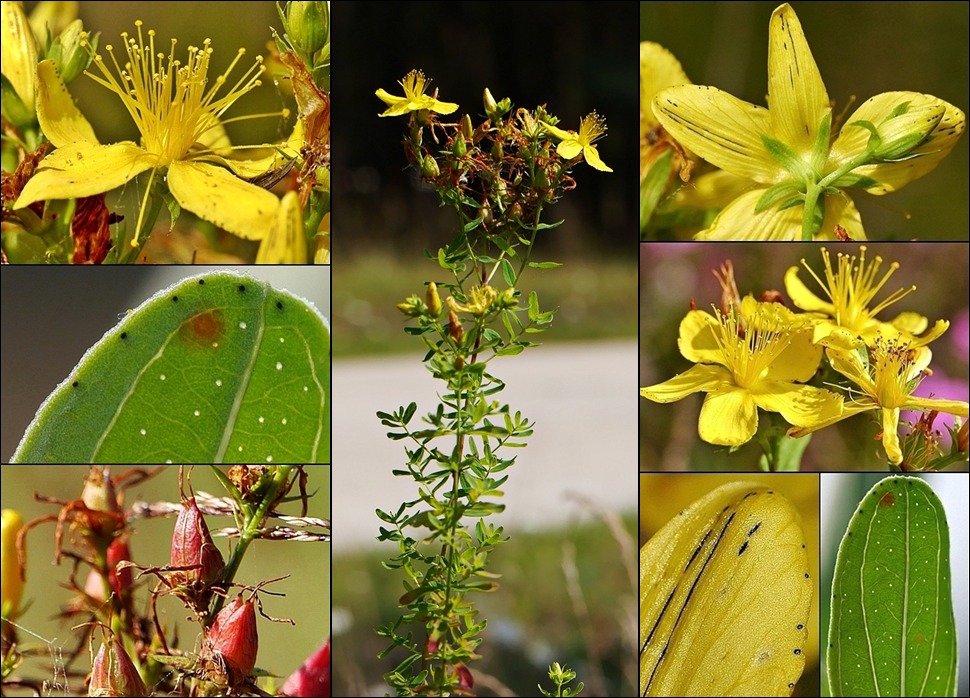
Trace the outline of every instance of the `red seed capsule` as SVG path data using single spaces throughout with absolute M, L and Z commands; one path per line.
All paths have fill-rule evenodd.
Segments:
M 282 691 L 285 696 L 312 698 L 329 697 L 331 694 L 330 665 L 330 638 L 305 661 L 303 665 L 288 678 L 283 687 Z
M 224 569 L 224 561 L 220 551 L 213 542 L 207 526 L 194 497 L 182 502 L 182 509 L 177 518 L 171 546 L 171 567 L 185 567 L 194 566 L 194 569 L 172 573 L 172 581 L 177 585 L 191 585 L 200 581 L 207 586 L 221 580 Z
M 244 602 L 241 593 L 218 614 L 208 633 L 208 641 L 213 651 L 222 658 L 227 668 L 231 670 L 231 680 L 237 681 L 249 675 L 255 666 L 258 649 L 258 640 L 255 611 L 253 601 Z
M 148 692 L 137 670 L 121 644 L 118 640 L 113 640 L 109 643 L 103 644 L 94 660 L 88 692 L 88 696 L 116 696 L 120 697 L 135 696 L 147 696 Z

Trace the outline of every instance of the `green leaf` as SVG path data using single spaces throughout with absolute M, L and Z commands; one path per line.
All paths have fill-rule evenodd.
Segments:
M 881 481 L 865 496 L 852 518 L 841 543 L 835 568 L 827 661 L 832 696 L 952 696 L 956 694 L 956 631 L 951 594 L 948 526 L 942 504 L 928 484 L 916 477 L 894 476 Z
M 10 462 L 27 463 L 219 463 L 223 462 L 326 463 L 330 458 L 330 349 L 327 322 L 305 301 L 251 277 L 228 272 L 215 272 L 189 278 L 156 294 L 123 319 L 83 356 L 79 364 L 43 403 Z

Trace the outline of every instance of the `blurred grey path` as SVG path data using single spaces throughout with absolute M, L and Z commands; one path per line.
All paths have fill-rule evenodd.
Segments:
M 591 515 L 572 495 L 579 495 L 598 506 L 618 512 L 632 512 L 637 506 L 637 449 L 638 349 L 636 340 L 543 345 L 513 357 L 496 359 L 489 371 L 507 383 L 507 388 L 495 397 L 535 422 L 535 432 L 525 449 L 508 449 L 505 456 L 518 455 L 504 488 L 507 510 L 495 521 L 513 530 L 546 528 Z M 380 521 L 374 513 L 377 508 L 393 511 L 402 501 L 416 499 L 416 485 L 406 478 L 392 476 L 391 471 L 404 465 L 404 441 L 390 441 L 375 414 L 378 410 L 390 412 L 415 400 L 419 406 L 414 420 L 436 408 L 436 390 L 440 385 L 420 363 L 420 355 L 333 361 L 333 542 L 335 555 L 375 541 Z

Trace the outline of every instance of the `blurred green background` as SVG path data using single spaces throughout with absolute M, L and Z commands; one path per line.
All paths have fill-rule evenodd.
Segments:
M 951 585 L 957 630 L 958 664 L 959 672 L 956 695 L 965 697 L 970 689 L 970 638 L 968 587 L 970 555 L 968 551 L 968 475 L 956 473 L 918 475 L 930 485 L 943 504 L 949 526 Z M 866 493 L 886 476 L 867 473 L 826 473 L 821 475 L 821 540 L 821 588 L 825 591 L 821 595 L 821 612 L 823 647 L 827 646 L 832 582 L 838 549 L 853 514 Z M 821 655 L 822 665 L 822 696 L 830 695 L 826 670 L 826 658 L 824 650 Z
M 868 98 L 887 91 L 906 90 L 932 94 L 967 112 L 970 102 L 970 5 L 964 2 L 794 2 L 794 6 L 837 115 L 843 111 L 853 96 L 857 99 L 845 114 L 846 118 Z M 753 104 L 766 106 L 768 27 L 770 15 L 781 2 L 640 2 L 640 39 L 661 43 L 679 59 L 689 79 L 696 84 L 714 86 Z M 968 138 L 966 133 L 935 170 L 893 194 L 881 197 L 852 194 L 870 238 L 878 240 L 968 240 Z
M 256 665 L 282 677 L 278 685 L 293 671 L 330 635 L 330 543 L 256 541 L 249 547 L 236 580 L 247 585 L 289 574 L 290 578 L 267 586 L 267 591 L 283 593 L 285 597 L 262 595 L 263 608 L 268 615 L 296 620 L 296 626 L 271 622 L 261 617 L 256 621 L 261 645 Z M 62 586 L 71 571 L 71 560 L 63 559 L 59 567 L 53 566 L 55 523 L 45 523 L 27 532 L 27 580 L 22 604 L 33 603 L 17 622 L 67 656 L 79 644 L 84 632 L 54 618 L 71 594 Z M 16 508 L 26 523 L 37 517 L 58 514 L 58 505 L 35 502 L 34 492 L 71 501 L 80 496 L 88 466 L 3 466 L 0 470 L 3 508 Z M 168 565 L 174 518 L 157 518 L 132 522 L 134 533 L 129 546 L 136 562 L 148 566 Z M 129 508 L 133 502 L 179 502 L 178 468 L 173 465 L 154 478 L 127 490 L 125 505 Z M 165 596 L 158 599 L 158 613 L 163 625 L 179 628 L 179 649 L 199 652 L 198 627 L 187 620 L 189 614 L 174 596 Z M 309 503 L 308 516 L 330 518 L 330 466 L 307 466 Z M 191 483 L 195 491 L 204 491 L 217 496 L 226 494 L 207 466 L 193 469 Z M 51 679 L 49 657 L 27 659 L 17 672 L 20 676 Z M 158 581 L 150 574 L 137 583 L 136 606 L 147 614 L 149 592 Z M 230 518 L 206 517 L 210 531 L 234 525 Z M 227 560 L 231 543 L 224 537 L 213 538 Z M 299 504 L 283 504 L 280 511 L 299 516 Z M 77 670 L 90 671 L 89 660 L 82 655 L 75 664 Z M 83 677 L 70 680 L 73 691 L 64 695 L 77 695 Z M 23 642 L 38 641 L 23 630 L 19 633 Z M 82 585 L 88 573 L 82 569 L 77 578 Z M 116 465 L 111 471 L 117 476 L 126 469 Z M 70 535 L 65 531 L 63 546 L 68 549 Z
M 727 260 L 732 260 L 739 293 L 743 296 L 773 289 L 781 292 L 787 305 L 795 311 L 784 290 L 784 272 L 803 258 L 820 275 L 824 265 L 817 245 L 810 243 L 649 243 L 641 246 L 640 275 L 640 385 L 645 386 L 663 382 L 693 365 L 681 356 L 677 346 L 678 328 L 692 299 L 700 310 L 720 304 L 720 287 L 711 272 Z M 938 385 L 937 397 L 967 400 L 967 340 L 968 257 L 966 243 L 911 244 L 907 243 L 868 243 L 866 259 L 883 256 L 883 273 L 893 261 L 902 265 L 876 297 L 876 303 L 894 291 L 916 285 L 918 289 L 878 315 L 886 322 L 905 310 L 927 315 L 931 324 L 940 318 L 951 321 L 951 329 L 932 345 L 934 374 L 921 388 Z M 761 449 L 753 440 L 729 456 L 727 448 L 711 446 L 697 438 L 697 420 L 704 394 L 699 393 L 666 405 L 640 398 L 640 470 L 756 470 Z M 875 435 L 879 430 L 866 415 L 860 415 L 815 433 L 802 461 L 802 470 L 825 470 L 888 469 Z M 839 251 L 858 256 L 859 245 L 833 243 L 827 247 L 833 256 Z M 815 293 L 823 293 L 803 268 L 799 276 Z M 760 420 L 766 419 L 766 412 L 759 411 Z

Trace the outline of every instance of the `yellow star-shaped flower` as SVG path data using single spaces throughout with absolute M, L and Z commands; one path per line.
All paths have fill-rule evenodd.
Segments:
M 164 171 L 168 189 L 181 207 L 245 239 L 262 239 L 274 223 L 280 202 L 272 193 L 247 182 L 225 168 L 249 177 L 258 173 L 244 161 L 225 159 L 223 147 L 215 147 L 224 135 L 219 118 L 241 96 L 257 86 L 263 68 L 259 59 L 226 94 L 218 95 L 245 50 L 241 49 L 226 71 L 210 82 L 207 73 L 212 49 L 207 39 L 201 48 L 189 47 L 186 62 L 175 59 L 175 39 L 167 58 L 156 51 L 154 31 L 149 29 L 147 46 L 139 20 L 136 39 L 122 33 L 127 58 L 122 70 L 108 45 L 117 76 L 107 69 L 100 54 L 94 60 L 104 77 L 87 74 L 121 99 L 142 135 L 140 144 L 128 141 L 102 146 L 88 121 L 77 108 L 51 60 L 38 64 L 37 113 L 43 132 L 57 149 L 46 157 L 13 206 L 20 209 L 40 200 L 80 198 L 113 190 L 151 169 L 152 181 Z M 137 248 L 150 186 L 149 182 L 131 244 Z
M 725 171 L 755 182 L 754 186 L 725 207 L 707 229 L 696 236 L 700 239 L 754 239 L 767 240 L 832 239 L 839 225 L 850 239 L 866 239 L 860 214 L 844 190 L 856 188 L 878 195 L 893 191 L 931 171 L 951 150 L 966 127 L 963 111 L 936 97 L 915 92 L 886 92 L 868 100 L 848 119 L 833 142 L 832 109 L 827 92 L 795 12 L 787 3 L 774 10 L 769 27 L 768 110 L 741 100 L 712 86 L 682 85 L 664 89 L 654 98 L 653 109 L 658 120 L 684 147 Z
M 829 391 L 802 384 L 813 376 L 821 359 L 822 349 L 811 342 L 811 332 L 799 322 L 795 315 L 779 304 L 757 302 L 750 296 L 743 299 L 740 308 L 731 307 L 727 314 L 714 316 L 701 310 L 690 311 L 681 323 L 678 345 L 683 356 L 696 364 L 688 370 L 662 383 L 640 389 L 641 396 L 660 404 L 677 401 L 697 392 L 707 392 L 699 417 L 698 430 L 701 439 L 715 445 L 739 446 L 750 440 L 756 432 L 758 423 L 757 408 L 779 413 L 791 424 L 807 427 L 837 418 L 842 412 L 842 398 Z
M 427 110 L 445 115 L 450 114 L 458 109 L 458 104 L 439 101 L 433 96 L 424 93 L 431 81 L 426 79 L 422 71 L 415 69 L 408 73 L 399 83 L 404 90 L 405 95 L 401 97 L 392 95 L 382 88 L 376 90 L 375 95 L 388 105 L 388 109 L 378 115 L 382 117 L 403 115 L 412 111 Z
M 606 129 L 605 120 L 594 112 L 581 119 L 579 132 L 566 131 L 548 124 L 542 125 L 546 130 L 561 140 L 556 149 L 558 154 L 568 161 L 582 154 L 588 164 L 598 170 L 608 172 L 614 171 L 602 161 L 593 142 L 605 135 Z

